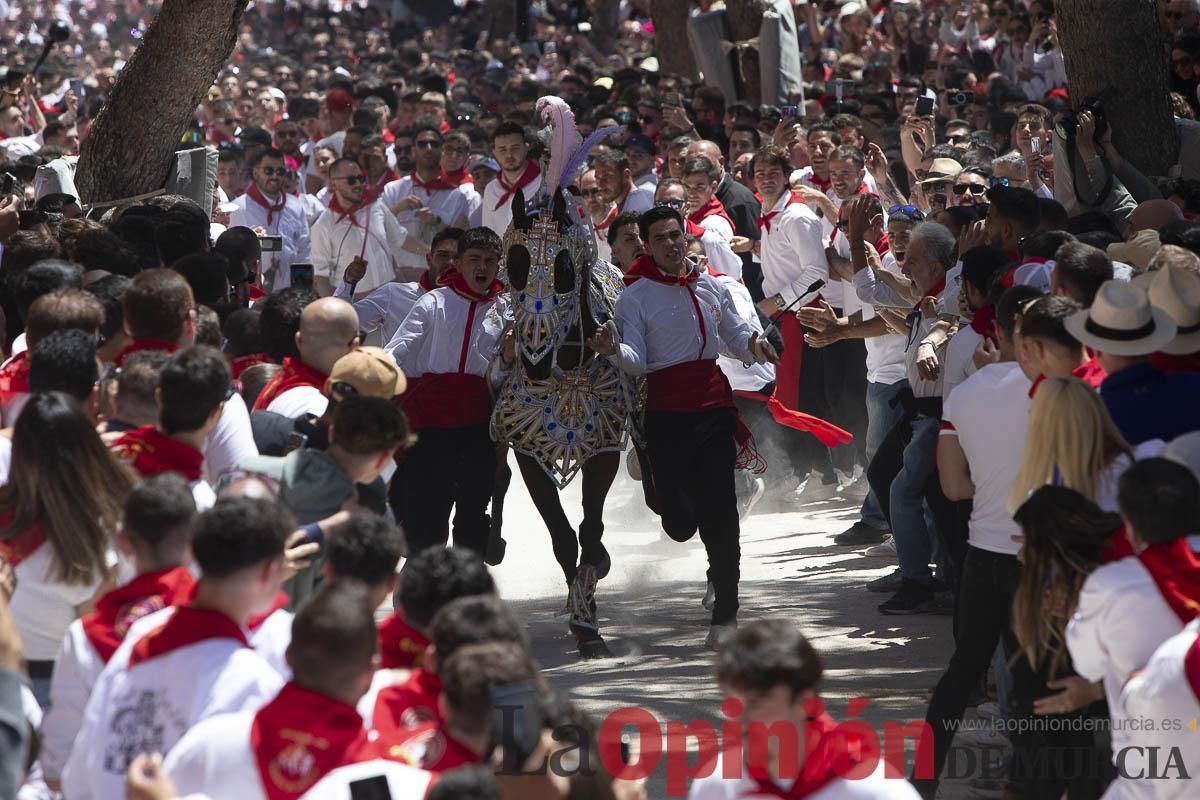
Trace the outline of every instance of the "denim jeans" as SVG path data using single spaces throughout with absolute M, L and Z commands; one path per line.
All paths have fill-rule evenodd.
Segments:
M 902 390 L 909 386 L 906 378 L 895 383 L 889 384 L 868 382 L 866 396 L 868 424 L 865 442 L 865 453 L 868 466 L 887 435 L 904 414 L 904 409 L 896 399 Z M 886 530 L 889 526 L 875 493 L 871 489 L 864 500 L 860 513 L 861 521 L 872 528 Z
M 890 510 L 893 534 L 902 577 L 928 584 L 932 577 L 929 565 L 933 549 L 933 535 L 927 522 L 924 507 L 926 483 L 934 469 L 934 457 L 940 426 L 940 419 L 921 414 L 911 421 L 912 437 L 904 450 L 902 469 L 893 481 L 890 490 Z

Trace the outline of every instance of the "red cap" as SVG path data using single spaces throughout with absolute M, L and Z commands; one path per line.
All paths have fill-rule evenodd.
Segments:
M 353 106 L 353 97 L 346 91 L 339 89 L 335 89 L 328 92 L 325 99 L 325 103 L 328 110 L 336 112 L 348 112 L 352 110 Z
M 1065 102 L 1069 101 L 1069 96 L 1068 89 L 1064 87 L 1058 87 L 1048 91 L 1045 96 L 1046 101 L 1047 100 L 1057 99 Z

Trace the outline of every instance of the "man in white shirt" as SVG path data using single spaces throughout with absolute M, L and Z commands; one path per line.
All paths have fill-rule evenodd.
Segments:
M 542 176 L 538 165 L 528 158 L 529 148 L 523 127 L 515 123 L 507 122 L 497 126 L 492 135 L 493 156 L 501 168 L 500 173 L 483 190 L 482 223 L 502 238 L 511 223 L 512 213 L 511 203 L 516 191 L 520 190 L 527 203 L 540 190 Z
M 603 190 L 599 187 L 594 170 L 590 169 L 582 174 L 579 180 L 579 187 L 584 206 L 588 213 L 595 233 L 598 254 L 601 259 L 612 262 L 611 250 L 607 241 L 608 230 L 619 214 L 616 204 L 605 200 Z
M 738 800 L 751 797 L 803 797 L 818 800 L 917 800 L 919 794 L 902 777 L 885 777 L 885 764 L 881 758 L 866 776 L 859 752 L 880 752 L 878 742 L 858 742 L 858 734 L 838 727 L 836 721 L 824 712 L 817 688 L 824 672 L 819 654 L 792 623 L 776 619 L 756 621 L 735 632 L 720 648 L 716 660 L 717 682 L 728 707 L 735 708 L 736 722 L 749 732 L 750 747 L 726 747 L 710 762 L 698 764 L 700 776 L 690 786 L 688 800 Z M 791 742 L 798 752 L 768 746 L 766 736 L 777 736 L 780 743 Z M 726 755 L 740 755 L 739 764 L 726 763 Z
M 168 754 L 181 737 L 198 722 L 215 714 L 259 708 L 279 691 L 282 682 L 277 672 L 248 646 L 245 626 L 252 615 L 269 607 L 279 592 L 284 574 L 284 541 L 293 532 L 287 512 L 274 501 L 223 498 L 197 521 L 191 550 L 202 572 L 194 598 L 186 605 L 165 613 L 166 621 L 134 641 L 127 637 L 95 684 L 76 742 L 63 774 L 63 795 L 81 799 L 122 797 L 126 772 L 134 757 L 146 751 Z
M 424 252 L 424 245 L 400 225 L 381 199 L 369 203 L 364 200 L 364 180 L 356 161 L 340 158 L 329 168 L 330 183 L 334 197 L 328 209 L 319 217 L 312 230 L 312 254 L 314 270 L 314 288 L 323 295 L 332 294 L 334 287 L 340 287 L 345 273 L 351 265 L 364 264 L 365 271 L 353 288 L 353 296 L 361 297 L 399 277 L 416 278 L 421 270 L 401 271 L 398 256 L 410 248 L 414 252 Z
M 383 190 L 382 201 L 414 240 L 427 247 L 438 230 L 448 226 L 464 228 L 467 224 L 470 207 L 467 196 L 460 191 L 458 185 L 449 180 L 441 170 L 442 135 L 432 124 L 419 124 L 414 130 L 415 168 L 412 174 L 390 183 Z M 395 254 L 399 266 L 424 269 L 425 265 L 422 251 L 419 255 L 415 248 Z
M 302 608 L 294 618 L 287 660 L 294 676 L 270 702 L 258 709 L 249 709 L 208 717 L 189 730 L 167 756 L 165 768 L 181 796 L 199 792 L 211 797 L 268 798 L 299 797 L 335 768 L 375 758 L 376 750 L 354 706 L 370 686 L 378 662 L 376 630 L 366 588 L 356 582 L 344 581 L 327 585 Z
M 993 323 L 996 317 L 996 310 L 989 299 L 987 293 L 993 277 L 1006 269 L 1010 263 L 1009 257 L 1000 249 L 985 246 L 974 248 L 960 255 L 961 271 L 961 295 L 965 300 L 972 317 L 968 325 L 965 319 L 947 345 L 944 363 L 943 395 L 947 400 L 955 388 L 977 371 L 974 361 L 975 351 L 985 339 L 996 345 Z
M 973 500 L 966 551 L 958 586 L 954 653 L 932 696 L 926 718 L 930 732 L 919 745 L 917 763 L 921 763 L 921 748 L 933 748 L 932 778 L 922 778 L 920 787 L 932 793 L 972 690 L 986 674 L 998 642 L 1003 642 L 1007 656 L 1015 656 L 1018 646 L 1011 632 L 1011 609 L 1020 574 L 1019 544 L 1012 540 L 1021 533 L 1008 510 L 1008 496 L 1021 465 L 1029 414 L 1031 383 L 1015 360 L 1013 332 L 1023 292 L 1016 290 L 1003 297 L 997 312 L 997 331 L 1000 361 L 984 367 L 965 380 L 954 393 L 946 397 L 937 450 L 938 473 L 943 492 L 949 501 Z M 1027 661 L 1017 660 L 1011 669 L 1028 671 Z
M 621 295 L 615 311 L 621 341 L 614 341 L 611 328 L 602 328 L 588 342 L 594 351 L 610 357 L 627 373 L 647 377 L 646 444 L 652 467 L 651 481 L 642 483 L 651 490 L 650 505 L 660 514 L 666 534 L 677 541 L 687 541 L 699 531 L 709 559 L 709 578 L 716 594 L 706 646 L 715 647 L 736 625 L 740 554 L 738 514 L 734 480 L 739 448 L 748 445 L 748 430 L 740 428 L 729 385 L 715 362 L 720 351 L 750 362 L 779 361 L 774 351 L 740 315 L 728 291 L 710 275 L 697 273 L 686 255 L 684 221 L 676 210 L 663 206 L 643 214 L 638 225 L 649 254 L 639 257 L 625 279 L 634 279 Z
M 1112 749 L 1114 756 L 1133 743 L 1134 727 L 1128 723 L 1121 701 L 1122 688 L 1134 673 L 1145 666 L 1161 643 L 1180 632 L 1192 615 L 1196 597 L 1181 594 L 1181 590 L 1193 590 L 1196 585 L 1194 554 L 1200 550 L 1200 536 L 1195 536 L 1196 520 L 1200 518 L 1200 485 L 1189 469 L 1167 459 L 1151 458 L 1134 463 L 1118 480 L 1118 507 L 1135 554 L 1100 566 L 1086 578 L 1067 631 L 1066 642 L 1075 672 L 1090 682 L 1102 681 L 1112 720 Z M 1136 782 L 1123 786 L 1125 779 L 1118 778 L 1113 797 L 1135 796 L 1121 790 L 1136 791 Z
M 246 193 L 233 201 L 238 208 L 230 213 L 230 225 L 264 229 L 267 235 L 281 237 L 281 249 L 277 251 L 263 251 L 262 260 L 264 283 L 269 280 L 272 290 L 276 291 L 291 284 L 290 268 L 292 264 L 308 262 L 311 249 L 308 223 L 304 205 L 299 198 L 285 193 L 282 187 L 285 167 L 282 154 L 274 148 L 267 148 L 261 152 L 253 165 L 253 181 L 247 188 Z
M 330 297 L 320 299 L 306 306 L 301 314 L 299 330 L 295 339 L 300 357 L 284 357 L 282 368 L 264 387 L 255 404 L 255 410 L 265 410 L 293 419 L 309 414 L 320 417 L 325 411 L 329 402 L 324 393 L 329 374 L 335 362 L 359 344 L 359 331 L 357 314 L 349 303 L 342 299 Z
M 653 207 L 654 193 L 654 186 L 648 185 L 636 186 L 633 182 L 628 160 L 623 152 L 611 150 L 597 152 L 593 159 L 593 166 L 597 182 L 603 192 L 602 196 L 605 201 L 616 204 L 620 212 L 644 212 Z
M 688 235 L 699 239 L 713 271 L 725 275 L 741 277 L 742 260 L 731 249 L 722 227 L 707 227 L 688 218 L 684 222 Z M 685 184 L 675 178 L 665 178 L 656 184 L 655 201 L 656 206 L 668 206 L 683 214 L 687 214 L 687 209 L 690 202 L 690 193 Z M 727 220 L 709 216 L 708 220 L 713 220 L 732 231 Z

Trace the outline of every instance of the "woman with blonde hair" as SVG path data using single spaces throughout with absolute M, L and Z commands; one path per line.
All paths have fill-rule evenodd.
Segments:
M 1117 478 L 1136 460 L 1156 455 L 1163 447 L 1161 440 L 1152 440 L 1133 448 L 1117 429 L 1098 393 L 1076 377 L 1044 379 L 1037 384 L 1031 408 L 1022 463 L 1009 495 L 1009 510 L 1015 512 L 1033 491 L 1049 483 L 1075 490 L 1105 511 L 1116 511 Z
M 109 543 L 120 522 L 123 504 L 135 481 L 131 472 L 111 453 L 76 400 L 61 392 L 34 393 L 17 419 L 13 432 L 11 469 L 8 483 L 0 488 L 0 557 L 14 567 L 17 583 L 10 607 L 23 644 L 27 667 L 38 701 L 46 705 L 52 668 L 66 629 L 75 618 L 89 610 L 94 599 L 108 587 L 116 560 Z

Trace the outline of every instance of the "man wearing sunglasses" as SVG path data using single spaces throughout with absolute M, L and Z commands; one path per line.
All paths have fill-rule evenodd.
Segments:
M 299 197 L 287 195 L 283 190 L 285 167 L 283 154 L 272 147 L 262 151 L 253 163 L 253 180 L 245 194 L 233 201 L 238 207 L 230 213 L 230 226 L 243 226 L 262 229 L 269 236 L 277 236 L 282 239 L 280 251 L 263 252 L 262 263 L 265 288 L 276 291 L 291 285 L 290 265 L 309 261 L 311 249 L 308 222 L 304 206 Z
M 953 205 L 964 206 L 986 205 L 988 201 L 985 193 L 989 189 L 990 177 L 983 169 L 972 167 L 963 170 L 955 179 L 952 189 L 954 196 Z

